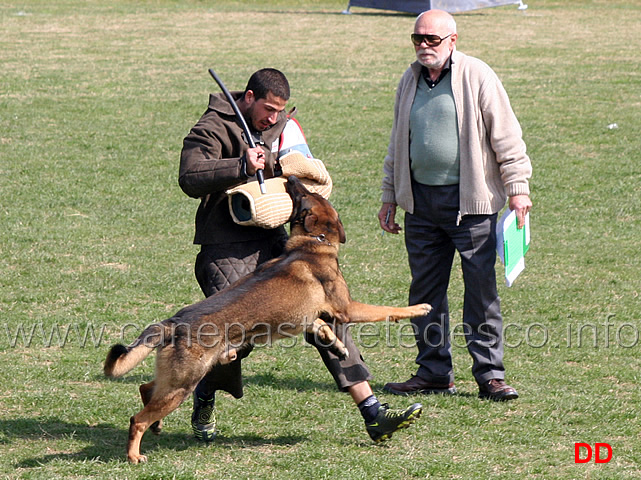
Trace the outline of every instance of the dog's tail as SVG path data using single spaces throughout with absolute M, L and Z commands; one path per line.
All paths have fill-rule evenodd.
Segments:
M 139 364 L 157 347 L 164 343 L 166 339 L 167 328 L 163 321 L 151 325 L 144 329 L 137 339 L 133 343 L 128 346 L 117 344 L 111 347 L 104 364 L 104 372 L 107 377 L 115 378 L 120 377 L 130 371 Z

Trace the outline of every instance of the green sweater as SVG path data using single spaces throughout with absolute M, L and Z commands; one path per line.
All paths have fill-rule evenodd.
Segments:
M 469 214 L 490 214 L 498 212 L 505 204 L 507 197 L 522 194 L 530 194 L 529 184 L 532 168 L 522 137 L 522 132 L 503 86 L 494 71 L 486 63 L 455 50 L 451 58 L 451 83 L 457 115 L 460 150 L 460 209 L 462 217 Z M 409 213 L 414 213 L 414 206 L 409 155 L 409 131 L 410 113 L 421 69 L 419 62 L 414 62 L 403 75 L 397 88 L 393 123 L 388 152 L 384 160 L 381 202 L 396 204 Z
M 433 186 L 458 184 L 460 179 L 459 168 L 459 148 L 457 120 L 449 72 L 434 88 L 430 88 L 422 76 L 418 83 L 416 95 L 411 109 L 410 122 L 410 153 L 411 167 L 413 178 L 419 183 Z

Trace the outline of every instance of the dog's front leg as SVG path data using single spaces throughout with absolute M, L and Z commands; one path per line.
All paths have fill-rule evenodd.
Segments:
M 395 307 L 371 305 L 353 301 L 348 304 L 346 312 L 350 322 L 354 323 L 377 322 L 388 320 L 396 322 L 405 318 L 413 318 L 427 315 L 433 308 L 428 304 L 419 304 L 406 307 Z
M 328 349 L 338 356 L 339 358 L 344 359 L 349 356 L 349 352 L 341 340 L 337 338 L 334 332 L 325 321 L 320 318 L 316 318 L 311 324 L 307 323 L 305 328 L 308 333 L 313 334 L 317 341 L 315 343 L 320 345 Z

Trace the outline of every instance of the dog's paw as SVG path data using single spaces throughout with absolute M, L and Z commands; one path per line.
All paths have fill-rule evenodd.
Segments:
M 147 463 L 147 456 L 139 454 L 136 455 L 130 454 L 128 456 L 128 461 L 132 464 Z
M 335 341 L 330 348 L 333 353 L 341 360 L 346 360 L 349 356 L 349 352 L 345 346 L 342 341 L 337 338 L 336 337 Z
M 344 347 L 340 349 L 335 349 L 334 353 L 335 353 L 340 360 L 347 360 L 345 359 L 349 358 L 349 354 L 348 350 Z
M 407 308 L 410 308 L 412 312 L 412 317 L 416 317 L 428 315 L 432 309 L 431 305 L 424 303 L 425 304 L 421 304 L 413 305 Z

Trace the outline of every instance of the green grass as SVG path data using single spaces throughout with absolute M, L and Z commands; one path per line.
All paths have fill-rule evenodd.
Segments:
M 316 353 L 301 342 L 256 351 L 244 364 L 246 391 L 241 401 L 221 394 L 218 402 L 220 438 L 207 448 L 191 439 L 188 404 L 171 414 L 161 437 L 146 435 L 141 446 L 151 459 L 147 465 L 128 466 L 124 454 L 129 416 L 139 409 L 137 386 L 153 375 L 153 357 L 120 381 L 107 381 L 100 370 L 109 345 L 201 298 L 192 270 L 197 248 L 191 244 L 196 201 L 184 196 L 177 185 L 178 158 L 183 138 L 205 109 L 208 93 L 218 91 L 206 70 L 214 67 L 230 89 L 242 89 L 250 72 L 271 65 L 286 72 L 294 90 L 291 98 L 315 155 L 325 161 L 336 185 L 332 198 L 345 223 L 348 241 L 340 253 L 343 270 L 356 300 L 405 305 L 410 278 L 401 237 L 381 236 L 376 221 L 382 165 L 392 120 L 393 93 L 400 75 L 414 58 L 409 36 L 414 20 L 412 15 L 354 8 L 352 16 L 340 15 L 347 1 L 231 1 L 35 0 L 0 4 L 0 454 L 0 478 L 202 479 L 207 478 L 276 479 L 309 478 L 357 479 L 444 478 L 632 479 L 641 477 L 638 410 L 641 399 L 640 306 L 641 157 L 638 136 L 641 113 L 641 55 L 637 46 L 641 9 L 637 1 L 534 0 L 525 14 L 511 6 L 458 14 L 459 48 L 488 62 L 501 76 L 520 120 L 533 164 L 533 238 L 525 271 L 512 288 L 500 287 L 506 326 L 506 363 L 508 379 L 522 394 L 518 401 L 500 405 L 479 400 L 462 339 L 456 336 L 454 354 L 459 396 L 398 399 L 380 391 L 384 382 L 404 380 L 416 370 L 405 326 L 370 326 L 362 330 L 363 353 L 375 377 L 372 383 L 380 398 L 396 407 L 420 400 L 426 408 L 418 424 L 383 446 L 372 446 L 350 398 L 338 392 Z M 609 464 L 574 464 L 574 442 L 611 443 L 614 457 Z M 456 324 L 460 321 L 462 285 L 459 269 L 454 269 L 450 297 Z

